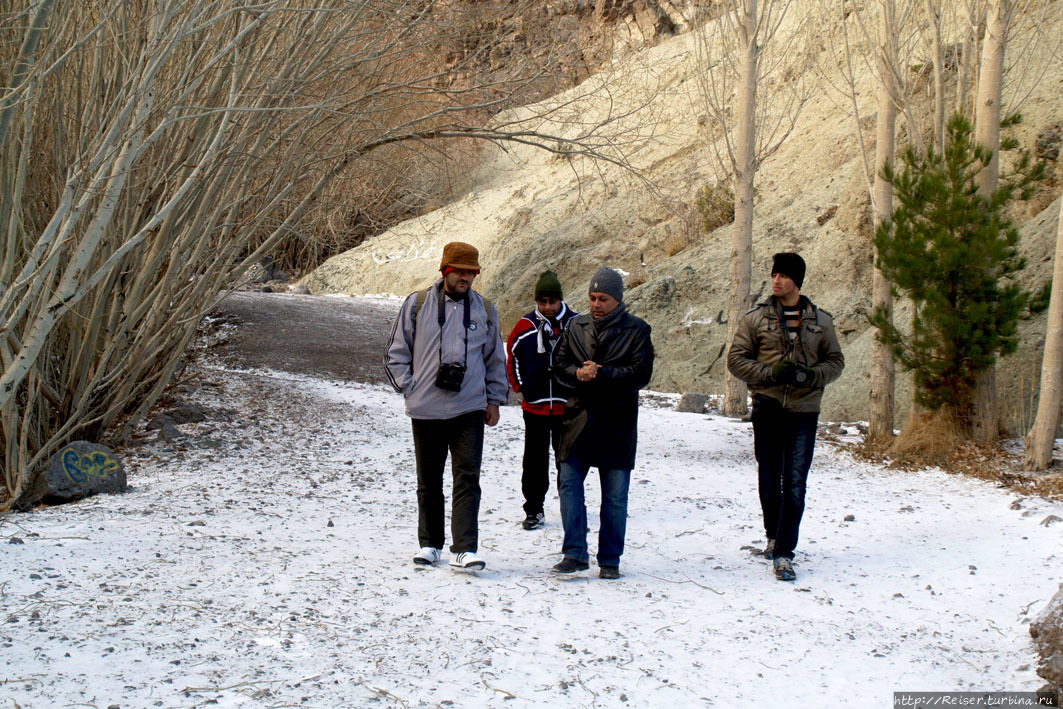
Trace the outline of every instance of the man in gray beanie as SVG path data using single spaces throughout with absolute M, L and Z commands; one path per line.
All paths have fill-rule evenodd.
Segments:
M 598 469 L 602 491 L 597 559 L 600 578 L 619 579 L 619 563 L 624 547 L 630 477 L 635 461 L 637 437 L 638 391 L 650 381 L 654 357 L 650 325 L 627 312 L 623 300 L 623 283 L 621 274 L 605 266 L 593 275 L 589 287 L 590 312 L 573 318 L 564 334 L 554 370 L 560 382 L 573 388 L 573 394 L 566 403 L 559 454 L 559 492 L 564 535 L 561 561 L 552 568 L 555 573 L 572 573 L 589 569 L 584 481 L 591 466 Z

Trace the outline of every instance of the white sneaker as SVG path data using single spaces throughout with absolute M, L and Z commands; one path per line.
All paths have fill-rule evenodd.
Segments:
M 456 568 L 467 570 L 480 570 L 484 569 L 486 565 L 484 561 L 478 557 L 475 552 L 459 552 L 450 562 L 450 566 Z
M 424 565 L 432 565 L 441 559 L 441 550 L 433 547 L 422 547 L 417 554 L 414 555 L 413 560 L 415 564 Z

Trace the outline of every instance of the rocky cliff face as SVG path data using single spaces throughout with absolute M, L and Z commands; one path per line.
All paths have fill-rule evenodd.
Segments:
M 439 37 L 438 52 L 447 68 L 462 65 L 463 71 L 454 79 L 457 85 L 510 78 L 510 67 L 526 67 L 529 60 L 544 71 L 544 81 L 533 82 L 529 96 L 539 98 L 579 83 L 610 64 L 688 29 L 688 17 L 693 11 L 693 0 L 547 0 L 529 5 L 517 5 L 516 0 L 450 0 L 440 4 L 437 12 L 448 19 L 455 31 Z M 489 47 L 480 46 L 485 41 L 491 42 Z
M 685 32 L 628 56 L 554 99 L 503 115 L 495 120 L 520 121 L 568 136 L 577 136 L 587 122 L 613 115 L 612 130 L 641 177 L 612 165 L 515 146 L 486 149 L 464 197 L 420 218 L 405 222 L 325 264 L 303 281 L 315 293 L 409 293 L 435 279 L 444 243 L 461 239 L 479 247 L 484 269 L 476 287 L 498 303 L 506 332 L 531 306 L 532 286 L 540 272 L 550 267 L 560 275 L 570 304 L 585 308 L 587 279 L 604 263 L 626 272 L 628 307 L 653 325 L 658 356 L 651 388 L 672 391 L 722 392 L 731 230 L 726 226 L 704 235 L 694 205 L 698 190 L 718 180 L 709 144 L 722 136 L 701 106 L 692 33 Z M 806 106 L 790 139 L 758 172 L 753 271 L 753 293 L 767 294 L 771 256 L 778 251 L 800 251 L 809 265 L 803 293 L 834 315 L 848 362 L 844 376 L 826 391 L 824 419 L 866 419 L 871 335 L 861 313 L 870 306 L 871 256 L 868 198 L 852 119 L 821 94 Z M 1031 393 L 1036 390 L 1044 328 L 1043 319 L 1024 323 L 1021 349 L 1000 367 L 1003 413 L 1013 427 L 1032 415 Z M 1024 277 L 1032 288 L 1049 281 L 1059 203 L 1058 167 L 1053 165 L 1055 178 L 1025 217 L 1022 247 L 1029 263 Z M 1039 129 L 1063 118 L 1063 67 L 1057 62 L 1022 108 L 1026 120 L 1017 137 L 1032 149 Z M 633 27 L 649 27 L 638 17 L 669 16 L 664 2 L 597 1 L 592 12 L 627 12 Z M 873 131 L 873 91 L 869 82 L 861 91 L 862 129 Z M 897 399 L 901 422 L 908 410 L 908 383 L 902 376 Z M 534 117 L 547 105 L 555 109 L 549 121 Z M 590 8 L 590 1 L 551 4 Z M 897 318 L 909 317 L 902 304 Z

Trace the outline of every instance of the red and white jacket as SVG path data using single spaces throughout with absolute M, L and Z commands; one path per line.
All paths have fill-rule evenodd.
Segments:
M 536 309 L 522 317 L 513 328 L 506 345 L 507 371 L 510 385 L 514 391 L 522 393 L 522 409 L 537 415 L 559 415 L 564 413 L 565 403 L 572 390 L 566 385 L 559 383 L 553 376 L 554 355 L 565 329 L 572 318 L 577 315 L 563 301 L 561 310 L 557 318 L 547 319 Z

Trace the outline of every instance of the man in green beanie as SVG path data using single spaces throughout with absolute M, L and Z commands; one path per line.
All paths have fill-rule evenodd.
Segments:
M 539 276 L 534 293 L 536 308 L 521 318 L 512 330 L 507 342 L 507 365 L 509 382 L 513 390 L 522 394 L 522 406 L 525 423 L 525 443 L 523 459 L 522 484 L 525 518 L 522 524 L 524 529 L 531 530 L 542 526 L 545 520 L 544 507 L 545 495 L 549 488 L 549 451 L 552 444 L 556 455 L 558 449 L 565 402 L 572 389 L 554 380 L 553 373 L 555 351 L 569 321 L 578 314 L 572 311 L 563 300 L 561 283 L 553 271 L 547 270 Z

